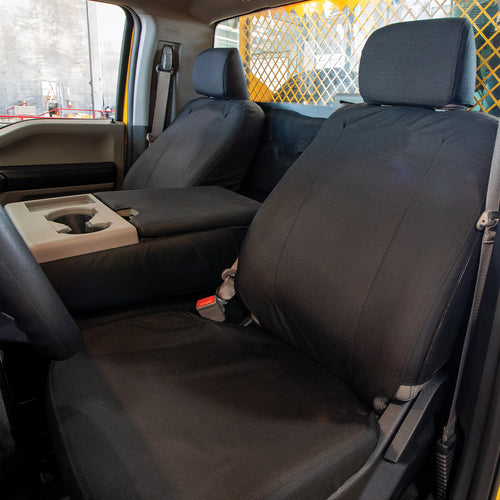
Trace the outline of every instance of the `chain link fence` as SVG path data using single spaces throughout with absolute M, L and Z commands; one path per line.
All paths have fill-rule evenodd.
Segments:
M 219 23 L 216 30 L 215 47 L 238 47 L 244 63 L 251 99 L 258 102 L 300 103 L 331 106 L 335 95 L 358 93 L 358 68 L 361 51 L 368 36 L 377 29 L 394 22 L 445 17 L 465 17 L 472 23 L 475 33 L 478 62 L 475 109 L 500 116 L 500 78 L 497 74 L 500 65 L 499 50 L 500 44 L 497 0 L 338 0 L 334 2 L 327 1 L 310 1 L 262 11 Z

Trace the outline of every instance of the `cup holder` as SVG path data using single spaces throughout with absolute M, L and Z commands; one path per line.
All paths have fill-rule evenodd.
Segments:
M 107 228 L 104 226 L 92 225 L 86 224 L 95 216 L 84 213 L 71 213 L 49 218 L 54 222 L 63 224 L 69 227 L 71 231 L 67 231 L 66 234 L 81 234 L 90 233 L 102 230 Z

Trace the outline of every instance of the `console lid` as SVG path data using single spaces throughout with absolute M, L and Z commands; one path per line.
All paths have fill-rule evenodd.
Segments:
M 227 227 L 248 226 L 260 205 L 260 203 L 226 189 L 215 186 L 199 186 L 197 187 L 116 191 L 95 193 L 95 196 L 113 210 L 126 217 L 136 228 L 141 237 L 160 237 Z

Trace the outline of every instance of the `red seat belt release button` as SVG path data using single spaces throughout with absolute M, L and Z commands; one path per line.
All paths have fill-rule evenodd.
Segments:
M 225 319 L 225 315 L 224 302 L 215 295 L 203 298 L 197 301 L 196 305 L 196 309 L 201 316 L 218 322 L 223 322 Z

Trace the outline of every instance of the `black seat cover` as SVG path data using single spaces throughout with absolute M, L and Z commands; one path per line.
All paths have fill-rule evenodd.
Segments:
M 379 430 L 372 410 L 374 398 L 409 398 L 413 388 L 429 380 L 447 358 L 463 316 L 477 254 L 479 235 L 474 224 L 482 210 L 497 121 L 471 111 L 434 111 L 435 106 L 472 104 L 474 77 L 474 46 L 472 29 L 464 19 L 446 19 L 389 26 L 367 41 L 360 70 L 361 91 L 374 103 L 348 106 L 329 118 L 314 141 L 283 178 L 255 217 L 242 250 L 237 288 L 263 328 L 243 328 L 214 323 L 186 313 L 166 313 L 132 318 L 98 326 L 84 333 L 86 349 L 72 359 L 54 364 L 50 379 L 52 423 L 66 477 L 76 495 L 90 498 L 327 498 L 358 471 L 376 447 Z M 394 84 L 383 57 L 393 58 L 394 48 L 403 53 L 399 68 L 407 81 Z M 423 75 L 440 81 L 409 102 L 407 89 Z M 387 89 L 379 79 L 392 86 L 391 106 L 381 106 Z M 414 64 L 416 52 L 429 54 L 420 67 Z M 439 62 L 434 56 L 437 44 L 446 56 Z M 372 72 L 372 63 L 389 72 Z
M 494 118 L 466 110 L 436 111 L 432 108 L 473 105 L 475 55 L 473 33 L 466 20 L 450 18 L 388 25 L 374 33 L 365 44 L 360 65 L 360 92 L 373 103 L 390 105 L 360 104 L 348 106 L 335 113 L 266 201 L 254 220 L 243 246 L 237 287 L 263 326 L 331 369 L 369 403 L 376 397 L 393 398 L 401 386 L 411 387 L 424 383 L 438 370 L 449 356 L 466 304 L 472 259 L 476 257 L 480 233 L 474 227 L 482 211 L 497 124 Z M 258 248 L 260 258 L 251 258 Z
M 205 50 L 196 59 L 193 69 L 193 85 L 197 93 L 207 96 L 193 100 L 186 104 L 173 122 L 136 161 L 124 179 L 123 189 L 168 188 L 183 187 L 199 185 L 217 185 L 234 190 L 238 189 L 246 173 L 258 145 L 264 122 L 264 114 L 261 108 L 249 99 L 242 63 L 239 53 L 236 49 L 218 49 Z
M 126 319 L 115 323 L 101 325 L 85 332 L 86 351 L 66 362 L 54 364 L 51 375 L 51 396 L 60 456 L 68 455 L 63 473 L 72 483 L 71 490 L 75 498 L 116 499 L 135 498 L 235 499 L 273 497 L 286 497 L 292 492 L 316 498 L 336 489 L 365 462 L 377 441 L 377 423 L 351 390 L 325 369 L 263 331 L 215 323 L 190 314 L 172 312 Z

